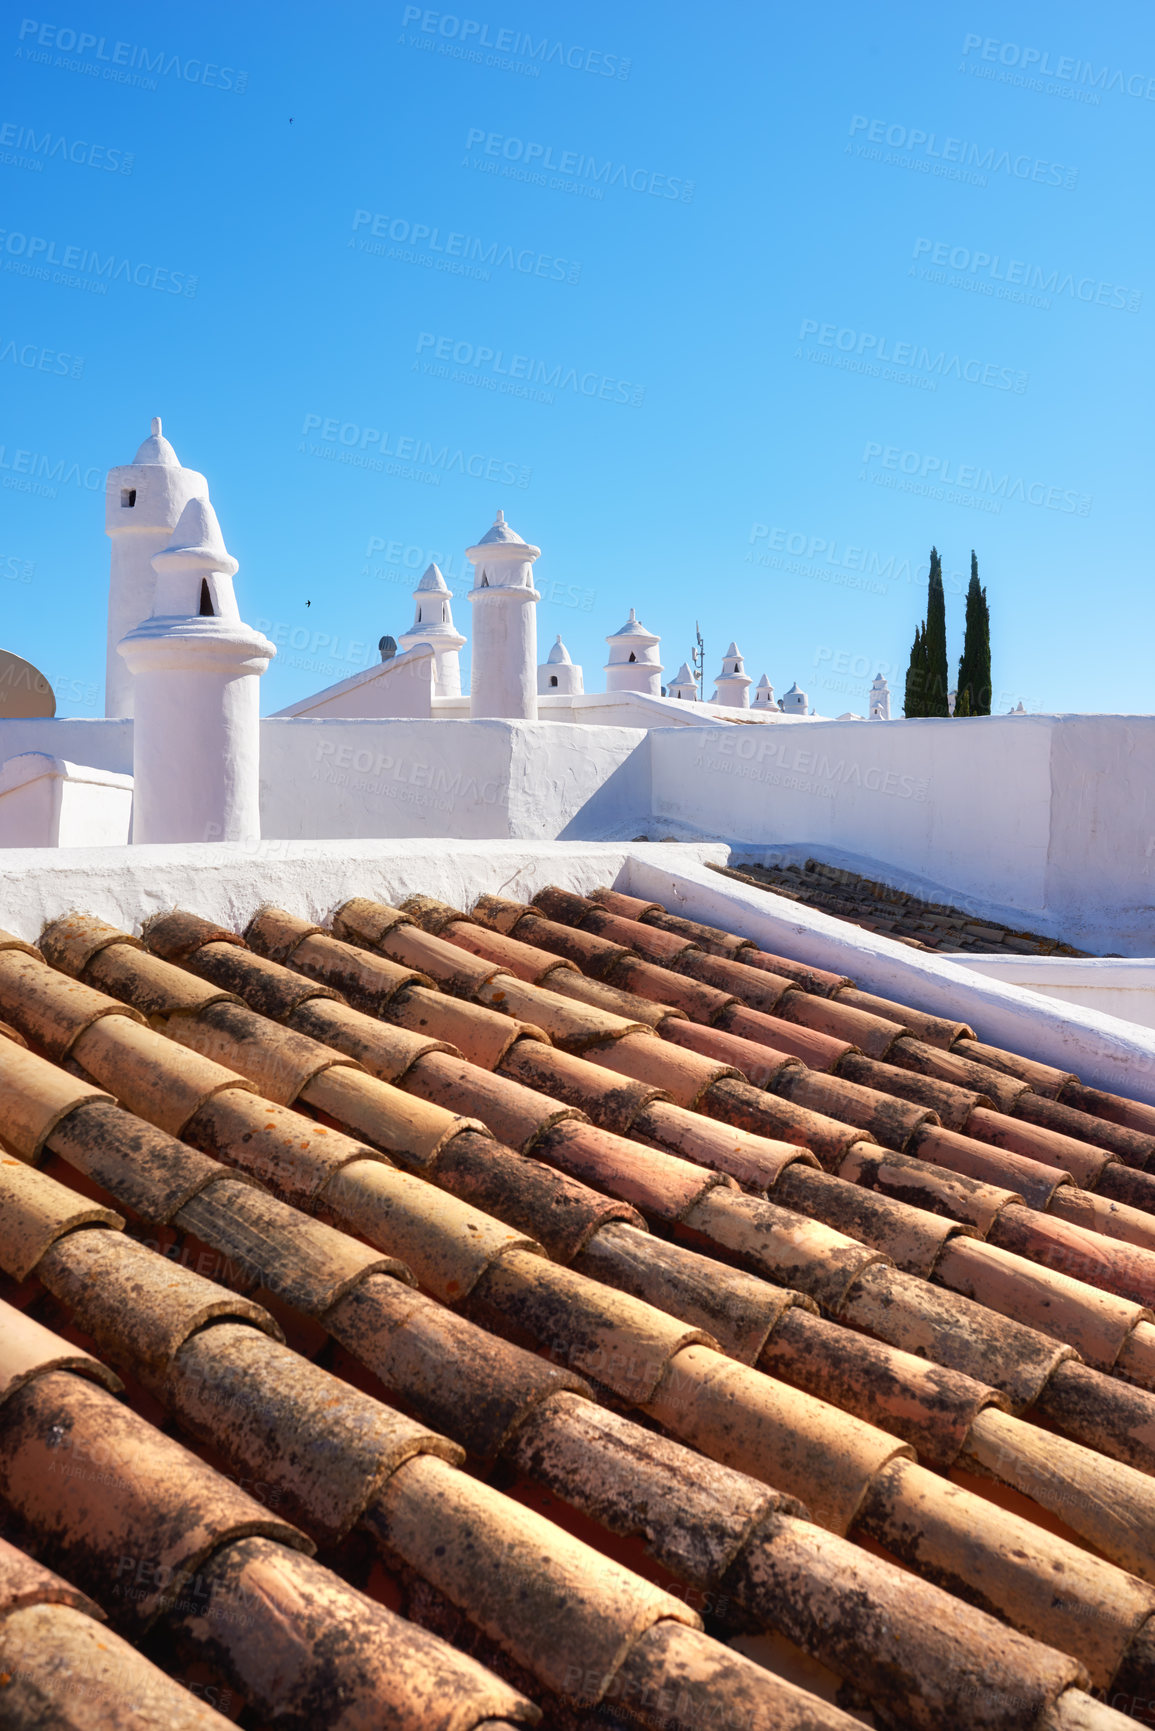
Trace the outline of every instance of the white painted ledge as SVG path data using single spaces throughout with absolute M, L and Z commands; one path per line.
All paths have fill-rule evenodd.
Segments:
M 1025 990 L 1046 995 L 1064 1004 L 1075 1004 L 1147 1028 L 1155 1029 L 1155 958 L 1086 958 L 1014 956 L 999 953 L 983 954 L 937 952 L 944 957 L 987 978 L 999 980 Z
M 526 900 L 551 882 L 581 894 L 618 879 L 631 855 L 646 858 L 672 853 L 695 867 L 708 858 L 724 865 L 728 851 L 722 844 L 654 844 L 516 841 L 506 839 L 473 841 L 384 839 L 213 844 L 154 844 L 135 847 L 0 849 L 0 926 L 34 943 L 47 921 L 73 911 L 87 912 L 136 933 L 153 914 L 181 907 L 239 932 L 262 906 L 271 903 L 322 924 L 339 904 L 357 895 L 395 904 L 413 893 L 430 894 L 466 911 L 485 892 Z

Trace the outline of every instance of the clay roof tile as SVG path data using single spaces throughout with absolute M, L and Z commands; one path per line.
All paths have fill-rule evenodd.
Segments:
M 110 1209 L 94 1205 L 50 1177 L 12 1157 L 0 1156 L 0 1268 L 19 1283 L 35 1270 L 46 1250 L 63 1235 L 74 1233 L 79 1227 L 100 1226 L 117 1230 L 123 1227 L 123 1218 Z

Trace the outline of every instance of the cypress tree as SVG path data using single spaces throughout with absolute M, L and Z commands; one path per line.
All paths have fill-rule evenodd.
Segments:
M 925 701 L 926 667 L 925 642 L 925 626 L 920 624 L 916 631 L 911 650 L 906 679 L 904 702 L 904 717 L 917 718 L 926 714 Z
M 958 696 L 955 714 L 990 715 L 992 694 L 989 608 L 985 589 L 979 584 L 976 554 L 972 549 L 971 572 L 966 601 L 964 643 L 959 665 Z M 963 711 L 959 706 L 966 692 L 967 709 Z
M 949 716 L 948 697 L 949 681 L 947 652 L 945 599 L 940 558 L 937 549 L 931 547 L 927 610 L 924 638 L 925 678 L 923 713 L 929 716 Z

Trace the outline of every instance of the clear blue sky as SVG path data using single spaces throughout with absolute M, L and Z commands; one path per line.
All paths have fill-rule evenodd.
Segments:
M 67 10 L 7 10 L 2 30 L 0 409 L 2 645 L 34 659 L 58 687 L 60 713 L 101 713 L 107 575 L 102 472 L 130 458 L 158 412 L 184 463 L 208 474 L 247 619 L 277 629 L 285 646 L 263 684 L 266 711 L 356 669 L 381 634 L 410 624 L 410 587 L 432 553 L 461 595 L 463 555 L 501 508 L 539 546 L 541 656 L 559 631 L 599 690 L 605 643 L 631 606 L 658 633 L 669 678 L 702 622 L 711 674 L 731 636 L 780 694 L 796 679 L 825 714 L 859 710 L 878 667 L 901 681 L 933 541 L 944 555 L 952 670 L 961 647 L 962 591 L 973 546 L 991 600 L 996 708 L 1151 711 L 1151 336 L 1155 289 L 1150 191 L 1155 101 L 1155 15 L 1145 0 L 1111 4 L 715 6 L 467 0 L 458 14 L 400 4 L 111 6 L 88 0 Z

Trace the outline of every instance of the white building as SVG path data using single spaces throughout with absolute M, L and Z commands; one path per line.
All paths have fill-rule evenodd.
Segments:
M 201 473 L 183 468 L 171 444 L 163 435 L 161 418 L 153 418 L 149 437 L 143 441 L 132 463 L 111 469 L 106 480 L 105 526 L 112 543 L 106 657 L 106 716 L 132 716 L 132 673 L 117 648 L 126 634 L 152 614 L 156 581 L 152 557 L 166 547 L 187 503 L 193 498 L 208 501 L 208 483 Z
M 537 712 L 536 608 L 541 596 L 534 587 L 532 566 L 542 550 L 524 541 L 506 522 L 503 511 L 498 510 L 494 524 L 477 545 L 465 550 L 475 569 L 475 584 L 468 597 L 473 610 L 473 634 L 470 715 L 476 719 L 536 720 Z
M 881 672 L 876 675 L 871 687 L 869 699 L 869 720 L 891 720 L 889 685 Z
M 761 677 L 755 690 L 752 707 L 756 709 L 775 709 L 777 706 L 775 701 L 774 690 L 768 676 L 764 673 Z
M 584 691 L 583 669 L 574 664 L 560 634 L 557 634 L 555 643 L 549 652 L 545 663 L 538 670 L 538 695 L 581 695 Z
M 688 663 L 684 661 L 679 668 L 672 683 L 667 687 L 667 696 L 679 701 L 694 702 L 699 701 L 699 691 L 696 679 Z
M 413 592 L 415 615 L 413 624 L 397 641 L 397 647 L 405 652 L 427 642 L 434 650 L 434 696 L 440 698 L 458 698 L 461 694 L 460 651 L 467 641 L 452 622 L 451 593 L 438 566 L 431 562 Z
M 795 682 L 782 699 L 781 706 L 784 713 L 794 715 L 806 716 L 809 712 L 808 696 Z
M 745 672 L 743 658 L 736 643 L 732 641 L 724 655 L 720 671 L 716 678 L 716 688 L 713 701 L 727 708 L 749 708 L 748 691 L 752 681 Z
M 663 668 L 658 655 L 660 637 L 650 632 L 638 621 L 635 610 L 631 608 L 626 622 L 618 631 L 606 637 L 610 655 L 605 666 L 606 692 L 635 692 L 655 697 L 661 697 L 661 675 Z
M 226 551 L 212 503 L 194 495 L 183 509 L 169 545 L 152 557 L 156 584 L 151 614 L 124 637 L 117 648 L 133 678 L 133 842 L 250 841 L 260 837 L 260 739 L 259 680 L 277 650 L 267 638 L 241 621 L 232 581 L 238 564 Z

